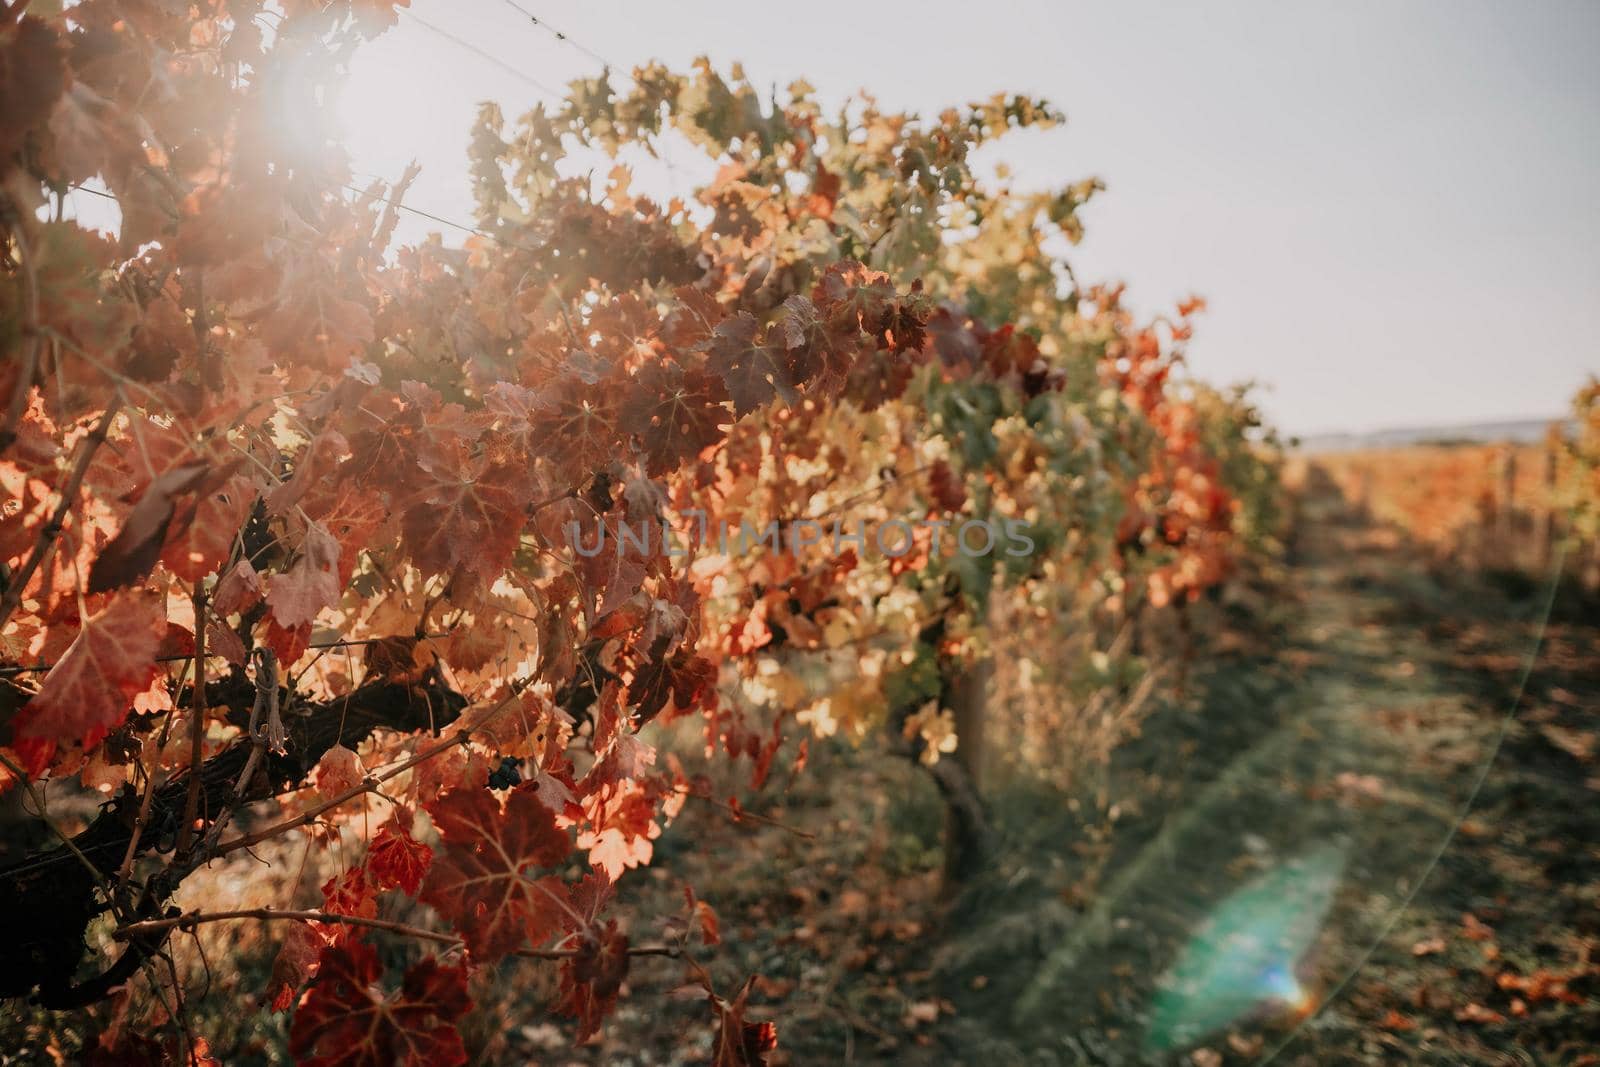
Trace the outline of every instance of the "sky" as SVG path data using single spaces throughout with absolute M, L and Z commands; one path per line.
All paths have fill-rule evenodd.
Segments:
M 1261 381 L 1265 411 L 1291 434 L 1557 415 L 1600 356 L 1600 2 L 1417 2 L 1151 4 L 921 0 L 917 5 L 809 0 L 804 4 L 542 0 L 414 0 L 395 28 L 356 54 L 342 104 L 355 169 L 394 178 L 412 158 L 424 168 L 406 203 L 449 219 L 471 221 L 464 146 L 478 100 L 497 99 L 510 118 L 600 62 L 530 22 L 521 7 L 621 69 L 655 57 L 680 70 L 704 53 L 722 69 L 739 60 L 758 87 L 805 78 L 830 103 L 865 88 L 887 106 L 929 113 L 1005 90 L 1041 95 L 1067 112 L 1065 127 L 1010 136 L 987 155 L 1010 164 L 1019 188 L 1044 188 L 1098 175 L 1109 188 L 1085 210 L 1086 238 L 1069 256 L 1080 280 L 1126 280 L 1135 309 L 1153 314 L 1196 292 L 1210 302 L 1189 350 L 1192 366 L 1209 381 Z M 662 171 L 648 179 L 687 187 L 689 177 Z M 412 218 L 402 237 L 441 227 Z

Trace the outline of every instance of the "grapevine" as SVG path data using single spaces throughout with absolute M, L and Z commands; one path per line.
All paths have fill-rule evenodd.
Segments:
M 1113 287 L 1082 287 L 1048 244 L 1075 241 L 1098 181 L 1027 196 L 979 180 L 970 153 L 1014 129 L 1062 120 L 1047 102 L 1003 96 L 923 120 L 860 101 L 829 119 L 803 83 L 768 104 L 738 75 L 641 67 L 622 93 L 603 75 L 514 121 L 486 105 L 471 136 L 476 233 L 461 243 L 392 244 L 412 173 L 359 187 L 336 143 L 275 123 L 279 97 L 395 21 L 393 2 L 163 5 L 86 0 L 54 15 L 0 7 L 1 433 L 5 786 L 25 790 L 73 779 L 105 798 L 98 817 L 0 873 L 0 993 L 61 1009 L 99 1002 L 135 981 L 157 988 L 183 933 L 208 922 L 263 921 L 281 944 L 263 1004 L 291 1013 L 289 1048 L 304 1063 L 466 1063 L 459 1032 L 473 972 L 511 956 L 552 962 L 579 1042 L 601 1028 L 636 957 L 682 957 L 710 1003 L 718 1064 L 761 1063 L 777 1033 L 744 1017 L 747 991 L 717 991 L 690 951 L 714 951 L 715 925 L 690 897 L 699 935 L 660 945 L 623 932 L 627 881 L 686 801 L 715 797 L 652 740 L 651 724 L 698 716 L 708 758 L 747 760 L 757 789 L 782 753 L 803 764 L 805 735 L 881 736 L 934 774 L 966 834 L 953 876 L 980 856 L 984 810 L 974 760 L 982 724 L 959 680 L 992 660 L 983 622 L 999 609 L 1104 622 L 1200 598 L 1271 535 L 1272 467 L 1244 437 L 1254 418 L 1181 376 L 1196 301 L 1153 323 L 1136 324 Z M 226 857 L 300 834 L 349 846 L 318 907 L 184 912 L 172 898 Z M 602 183 L 563 175 L 568 154 L 649 151 L 670 127 L 715 160 L 718 174 L 688 202 L 639 195 L 620 161 Z M 99 183 L 121 210 L 114 235 L 65 217 L 63 194 Z M 374 946 L 396 938 L 428 950 L 392 975 Z M 392 894 L 423 904 L 425 926 L 378 917 Z

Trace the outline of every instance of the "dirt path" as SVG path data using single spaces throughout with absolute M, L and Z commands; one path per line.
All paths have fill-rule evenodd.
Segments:
M 1593 938 L 1597 783 L 1579 756 L 1594 751 L 1597 665 L 1580 654 L 1588 633 L 1557 618 L 1534 661 L 1541 597 L 1510 598 L 1488 587 L 1445 588 L 1398 537 L 1351 512 L 1327 482 L 1313 478 L 1306 489 L 1293 564 L 1298 603 L 1289 611 L 1281 642 L 1251 659 L 1218 663 L 1203 680 L 1198 711 L 1169 710 L 1117 762 L 1125 779 L 1155 776 L 1175 737 L 1190 742 L 1177 789 L 1116 830 L 1121 843 L 1084 911 L 1055 898 L 986 907 L 943 954 L 960 1018 L 963 999 L 971 1003 L 967 1031 L 953 1044 L 983 1049 L 992 1062 L 1451 1062 L 1504 1062 L 1501 1053 L 1520 1041 L 1545 1050 L 1527 1062 L 1576 1062 L 1579 1034 L 1597 1022 L 1594 973 L 1582 965 L 1584 937 Z M 1565 997 L 1553 995 L 1538 973 L 1570 973 Z M 1508 719 L 1524 671 L 1532 667 L 1529 692 Z M 960 996 L 979 974 L 988 978 L 979 997 Z

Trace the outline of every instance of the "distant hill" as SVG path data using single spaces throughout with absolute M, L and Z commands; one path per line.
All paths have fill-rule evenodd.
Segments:
M 1552 422 L 1562 422 L 1570 425 L 1570 420 L 1559 417 L 1546 417 L 1420 427 L 1394 428 L 1361 432 L 1321 433 L 1304 436 L 1299 439 L 1300 450 L 1307 452 L 1336 452 L 1398 447 L 1421 444 L 1510 442 L 1533 443 L 1542 440 Z

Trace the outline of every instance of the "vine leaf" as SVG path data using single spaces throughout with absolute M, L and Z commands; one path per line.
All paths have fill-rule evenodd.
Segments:
M 750 1022 L 745 1019 L 748 997 L 755 981 L 752 975 L 731 1002 L 711 993 L 710 1000 L 718 1019 L 718 1030 L 714 1041 L 713 1067 L 764 1067 L 769 1062 L 766 1054 L 777 1049 L 778 1040 L 776 1025 L 771 1022 Z
M 225 618 L 229 615 L 247 611 L 261 600 L 263 594 L 261 577 L 248 560 L 244 559 L 228 570 L 218 581 L 212 600 L 212 610 L 220 618 Z
M 661 833 L 660 824 L 655 821 L 658 798 L 650 788 L 636 780 L 597 773 L 592 769 L 582 784 L 591 790 L 582 801 L 588 827 L 580 832 L 576 844 L 587 852 L 591 865 L 605 872 L 613 882 L 628 869 L 649 863 L 653 855 L 653 842 Z
M 597 758 L 581 784 L 586 791 L 623 781 L 642 778 L 656 759 L 655 750 L 637 737 L 630 718 L 621 703 L 620 687 L 614 681 L 604 687 L 599 701 L 592 744 Z
M 415 839 L 397 812 L 375 835 L 367 853 L 366 865 L 369 873 L 378 886 L 385 889 L 398 888 L 413 897 L 417 896 L 433 859 L 433 850 Z
M 681 648 L 670 655 L 655 656 L 637 669 L 628 688 L 628 698 L 637 707 L 637 717 L 641 727 L 670 705 L 678 709 L 689 709 L 714 696 L 716 665 L 692 651 Z
M 46 676 L 38 694 L 22 709 L 14 723 L 15 748 L 31 776 L 41 775 L 50 764 L 59 744 L 77 741 L 88 751 L 125 720 L 133 697 L 149 686 L 157 671 L 156 656 L 166 631 L 165 604 L 159 592 L 139 591 L 119 596 L 99 614 L 87 620 L 75 640 Z
M 321 954 L 330 941 L 310 924 L 305 922 L 294 922 L 285 936 L 272 965 L 268 992 L 272 994 L 272 1011 L 285 1012 L 293 1005 L 300 987 L 316 973 Z
M 210 466 L 202 461 L 173 468 L 157 477 L 144 491 L 119 532 L 101 551 L 91 566 L 87 591 L 91 594 L 110 591 L 139 581 L 147 577 L 158 561 L 175 511 L 178 497 L 193 490 L 209 474 Z
M 659 361 L 648 365 L 636 378 L 634 388 L 620 413 L 620 427 L 642 439 L 648 464 L 647 472 L 653 476 L 665 473 L 720 439 L 722 423 L 729 421 L 720 384 L 715 377 L 698 370 L 685 371 L 673 363 Z
M 461 564 L 486 576 L 496 575 L 506 566 L 515 550 L 523 524 L 527 497 L 521 486 L 525 478 L 515 465 L 467 461 L 455 455 L 426 465 L 427 484 L 413 496 L 402 520 L 403 532 L 416 564 L 427 573 L 448 573 Z
M 376 985 L 383 972 L 375 950 L 363 942 L 329 947 L 323 954 L 316 980 L 297 1009 L 290 1031 L 290 1052 L 303 1067 L 454 1067 L 467 1062 L 466 1050 L 454 1024 L 471 1008 L 464 965 L 444 966 L 431 956 L 406 970 L 399 992 L 387 996 Z
M 377 888 L 369 879 L 364 867 L 354 867 L 330 878 L 322 887 L 324 901 L 323 910 L 331 914 L 370 919 L 377 917 Z M 343 944 L 358 939 L 358 928 L 352 924 L 334 923 L 316 923 L 317 927 L 324 939 L 333 944 Z
M 612 397 L 604 390 L 596 390 L 572 379 L 561 379 L 545 395 L 546 410 L 536 413 L 532 421 L 533 431 L 547 446 L 559 477 L 571 484 L 582 479 L 595 468 L 602 467 L 616 457 L 617 445 L 616 414 Z
M 268 580 L 267 600 L 277 623 L 287 630 L 294 630 L 311 623 L 322 608 L 337 605 L 341 593 L 338 569 L 340 550 L 339 542 L 320 525 L 312 524 L 307 531 L 300 558 L 286 573 L 274 575 Z M 292 663 L 297 658 L 279 654 L 280 663 Z
M 629 967 L 628 939 L 619 932 L 614 921 L 600 922 L 599 915 L 610 903 L 614 894 L 613 882 L 603 871 L 594 871 L 571 888 L 570 906 L 563 918 L 563 925 L 568 935 L 564 943 L 576 944 L 576 954 L 563 962 L 560 972 L 560 1011 L 579 1020 L 578 1040 L 580 1044 L 597 1031 L 602 1020 L 614 1009 L 617 995 Z
M 7 26 L 0 42 L 0 97 L 4 98 L 7 106 L 0 110 L 0 158 L 8 157 L 21 147 L 27 134 L 52 107 L 70 84 L 65 59 L 66 47 L 56 29 L 40 18 L 22 17 L 14 26 Z
M 725 382 L 739 416 L 766 406 L 776 395 L 792 405 L 798 397 L 785 348 L 763 333 L 759 338 L 759 323 L 749 312 L 741 312 L 717 325 L 712 335 L 709 365 Z
M 618 993 L 627 975 L 630 961 L 628 938 L 618 931 L 616 920 L 611 920 L 598 930 L 586 931 L 580 936 L 576 955 L 563 961 L 560 971 L 561 1011 L 578 1020 L 578 1040 L 580 1044 L 597 1032 L 603 1019 L 614 1009 Z
M 445 845 L 434 859 L 419 898 L 437 909 L 460 932 L 475 960 L 495 960 L 527 944 L 538 946 L 559 929 L 566 904 L 566 889 L 558 877 L 534 877 L 532 871 L 560 864 L 572 850 L 569 836 L 557 827 L 553 815 L 525 785 L 510 791 L 503 807 L 494 793 L 486 789 L 453 789 L 428 808 Z
M 318 795 L 325 801 L 331 801 L 360 784 L 365 776 L 366 772 L 357 753 L 342 744 L 336 744 L 323 754 L 315 769 L 315 784 Z

